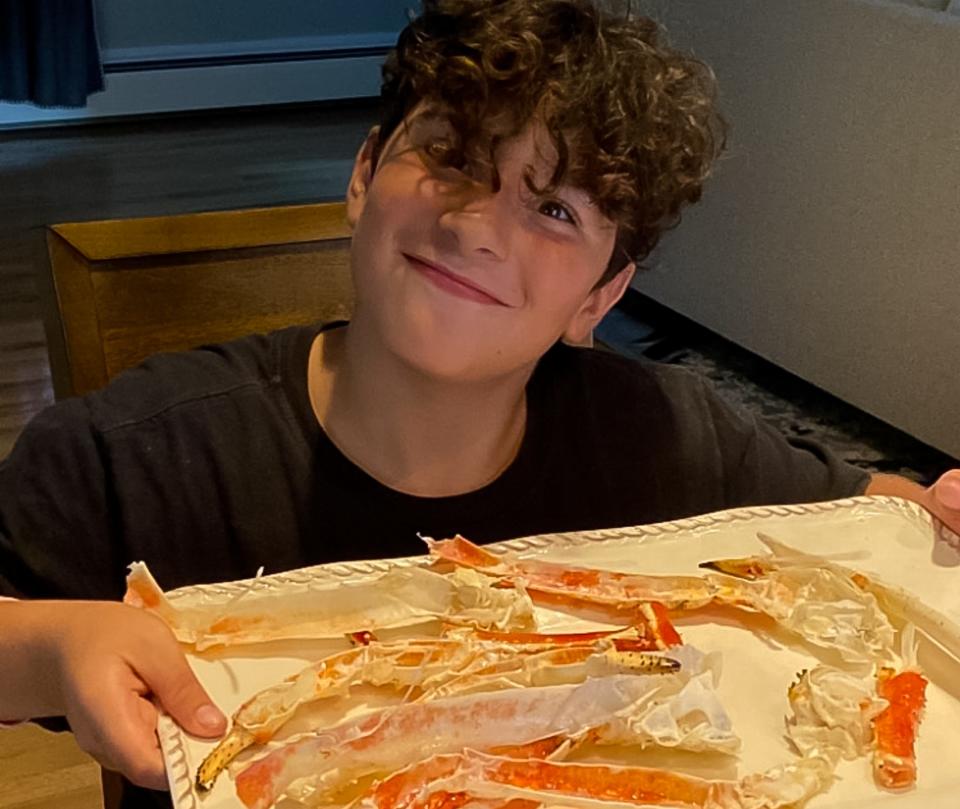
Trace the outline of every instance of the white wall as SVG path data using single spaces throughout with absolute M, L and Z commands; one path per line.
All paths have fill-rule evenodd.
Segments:
M 104 61 L 107 66 L 128 60 L 163 59 L 284 52 L 382 44 L 391 45 L 407 20 L 408 0 L 274 0 L 268 3 L 260 0 L 137 0 L 95 0 L 97 27 Z
M 257 41 L 361 36 L 376 32 L 387 32 L 394 35 L 406 24 L 406 10 L 413 4 L 407 0 L 241 0 L 95 0 L 99 37 L 107 62 L 116 53 L 176 46 L 189 46 L 202 53 L 212 45 L 222 44 L 235 45 L 241 50 L 246 42 Z
M 383 54 L 406 23 L 409 0 L 215 0 L 95 0 L 95 11 L 105 69 L 105 91 L 91 96 L 85 109 L 40 109 L 28 104 L 0 103 L 0 129 L 40 125 L 52 125 L 129 115 L 378 96 Z
M 634 286 L 655 299 L 944 451 L 960 457 L 960 18 L 945 13 L 876 0 L 671 0 L 656 5 L 675 42 L 712 64 L 722 87 L 723 107 L 732 125 L 730 148 L 703 202 L 663 242 L 650 273 L 641 276 Z

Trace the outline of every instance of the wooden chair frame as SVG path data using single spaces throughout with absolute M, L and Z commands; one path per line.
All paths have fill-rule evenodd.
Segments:
M 299 323 L 348 317 L 353 304 L 349 267 L 349 231 L 343 203 L 315 204 L 132 219 L 57 224 L 47 228 L 48 272 L 40 284 L 55 393 L 58 399 L 99 389 L 118 372 L 159 351 L 179 350 Z

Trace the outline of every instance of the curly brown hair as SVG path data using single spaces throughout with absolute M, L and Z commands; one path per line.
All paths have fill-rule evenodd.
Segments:
M 643 262 L 663 233 L 679 223 L 681 208 L 700 199 L 704 182 L 724 145 L 726 126 L 715 105 L 716 87 L 712 70 L 700 61 L 666 45 L 656 22 L 624 12 L 615 14 L 602 10 L 590 0 L 423 0 L 423 12 L 402 31 L 382 70 L 380 141 L 381 146 L 421 101 L 444 110 L 458 140 L 461 163 L 484 164 L 498 187 L 494 153 L 500 141 L 520 133 L 533 120 L 543 123 L 559 156 L 547 188 L 530 188 L 546 194 L 561 183 L 587 191 L 600 211 L 618 226 L 615 248 L 600 283 L 608 281 L 630 261 Z

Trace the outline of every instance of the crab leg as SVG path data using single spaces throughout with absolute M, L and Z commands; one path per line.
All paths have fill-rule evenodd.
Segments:
M 914 749 L 927 681 L 913 666 L 916 648 L 913 644 L 914 630 L 909 626 L 905 631 L 903 656 L 911 665 L 898 673 L 888 667 L 879 668 L 875 680 L 826 665 L 802 672 L 787 692 L 794 716 L 787 722 L 787 733 L 801 755 L 819 754 L 852 759 L 873 751 L 874 777 L 885 788 L 902 788 L 912 786 L 916 777 L 916 763 Z
M 458 672 L 451 672 L 449 677 L 436 677 L 420 697 L 420 701 L 505 688 L 552 685 L 583 682 L 586 678 L 616 674 L 667 674 L 681 670 L 681 663 L 672 657 L 646 652 L 622 651 L 613 646 L 581 645 L 568 645 L 535 650 L 527 654 L 521 652 L 479 667 L 468 667 Z
M 636 718 L 636 736 L 628 737 L 627 742 L 655 741 L 641 720 L 675 698 L 685 731 L 692 721 L 697 728 L 714 715 L 715 698 L 702 702 L 704 695 L 696 688 L 691 699 L 681 682 L 669 683 L 661 676 L 617 675 L 587 679 L 585 683 L 495 691 L 429 702 L 401 704 L 297 738 L 246 767 L 236 778 L 237 794 L 246 806 L 256 809 L 270 807 L 296 779 L 312 776 L 317 790 L 324 796 L 334 795 L 345 784 L 359 777 L 395 771 L 408 762 L 412 748 L 426 755 L 456 752 L 469 745 L 487 749 L 499 746 L 524 744 L 553 735 L 575 738 L 586 731 L 617 724 L 617 742 L 635 728 L 628 719 Z M 722 714 L 718 727 L 705 728 L 697 737 L 710 737 L 715 749 L 729 749 L 737 740 L 728 729 L 729 719 Z M 689 682 L 702 685 L 702 676 Z
M 644 625 L 636 625 L 623 629 L 574 633 L 503 632 L 494 630 L 478 629 L 472 630 L 472 635 L 480 639 L 529 646 L 555 646 L 569 644 L 577 645 L 609 638 L 616 648 L 627 651 L 654 651 L 658 646 L 647 637 L 648 628 Z
M 462 761 L 461 754 L 442 754 L 412 764 L 384 779 L 373 784 L 359 802 L 359 806 L 375 806 L 379 809 L 408 809 L 431 782 L 454 774 Z M 494 748 L 490 751 L 492 755 L 522 759 L 545 759 L 568 754 L 571 741 L 559 734 L 529 744 Z M 462 793 L 434 793 L 429 804 L 433 807 L 450 807 L 468 802 L 470 797 Z
M 879 670 L 877 678 L 877 693 L 890 704 L 874 721 L 875 745 L 874 774 L 877 781 L 882 787 L 898 789 L 912 786 L 916 779 L 915 741 L 925 700 L 926 679 L 916 670 L 906 670 L 895 674 L 893 669 L 884 667 Z
M 566 645 L 553 648 L 544 643 L 525 645 L 477 641 L 465 636 L 385 644 L 375 643 L 339 652 L 313 664 L 284 681 L 253 696 L 234 714 L 231 730 L 199 766 L 196 782 L 200 791 L 208 791 L 221 771 L 240 753 L 251 746 L 268 742 L 302 705 L 347 693 L 352 686 L 363 684 L 421 689 L 420 701 L 470 692 L 510 687 L 582 682 L 587 676 L 605 673 L 666 673 L 678 671 L 680 663 L 671 658 L 613 647 L 601 638 L 592 644 Z
M 474 800 L 485 806 L 517 806 L 511 801 L 520 801 L 524 809 L 543 805 L 588 809 L 600 805 L 611 807 L 666 806 L 688 809 L 774 809 L 800 805 L 830 784 L 833 764 L 825 759 L 809 758 L 737 781 L 707 780 L 664 770 L 638 767 L 509 758 L 467 749 L 460 753 L 416 765 L 408 773 L 420 768 L 429 778 L 408 778 L 388 796 L 378 794 L 376 786 L 357 802 L 358 809 L 384 809 L 394 806 L 404 809 L 444 809 L 467 805 Z
M 835 757 L 851 760 L 869 754 L 873 741 L 873 721 L 885 708 L 887 703 L 876 695 L 876 686 L 871 675 L 859 676 L 853 672 L 826 665 L 818 665 L 812 669 L 802 671 L 788 689 L 788 697 L 793 715 L 787 719 L 787 735 L 801 755 L 824 754 L 829 750 L 835 751 Z
M 526 586 L 526 590 L 534 603 L 562 611 L 571 611 L 611 623 L 636 626 L 642 628 L 641 637 L 649 649 L 667 649 L 682 643 L 682 639 L 670 620 L 665 605 L 655 601 L 636 601 L 626 594 L 620 600 L 605 595 L 599 596 L 588 592 L 578 593 L 548 590 L 535 586 Z
M 703 564 L 730 575 L 753 579 L 771 575 L 776 571 L 789 567 L 817 567 L 828 569 L 849 580 L 853 585 L 875 597 L 883 611 L 900 625 L 912 624 L 960 664 L 960 626 L 944 614 L 930 607 L 913 594 L 901 588 L 881 581 L 818 556 L 800 551 L 759 531 L 758 539 L 770 549 L 772 555 L 739 559 L 718 560 Z
M 589 594 L 596 603 L 605 602 L 614 605 L 625 600 L 636 602 L 659 602 L 669 609 L 693 609 L 710 603 L 713 598 L 713 589 L 703 578 L 690 576 L 651 576 L 577 567 L 533 559 L 506 558 L 491 553 L 460 536 L 445 540 L 424 539 L 432 556 L 502 578 L 519 580 L 527 587 L 540 593 L 556 595 L 567 594 L 572 595 Z
M 201 791 L 208 791 L 221 771 L 240 753 L 251 746 L 269 741 L 303 704 L 343 694 L 353 686 L 365 683 L 375 685 L 389 684 L 401 688 L 420 684 L 430 677 L 441 675 L 451 676 L 461 667 L 479 654 L 479 650 L 453 639 L 433 639 L 392 645 L 373 643 L 333 654 L 307 667 L 288 679 L 253 696 L 235 712 L 229 733 L 204 760 L 198 770 L 196 784 Z
M 679 807 L 722 806 L 718 799 L 735 788 L 734 782 L 710 782 L 692 777 L 655 769 L 584 764 L 563 764 L 536 759 L 521 759 L 485 754 L 471 749 L 460 753 L 436 757 L 417 764 L 377 785 L 358 802 L 358 809 L 423 809 L 427 807 L 450 806 L 449 797 L 474 796 L 482 799 L 523 800 L 539 805 L 548 802 L 574 807 L 578 798 L 594 803 L 600 799 L 622 805 L 663 805 Z
M 866 665 L 895 659 L 894 645 L 895 631 L 875 595 L 863 589 L 860 582 L 840 567 L 809 560 L 780 565 L 777 556 L 756 567 L 747 564 L 754 560 L 733 560 L 728 568 L 756 576 L 753 580 L 710 574 L 699 578 L 682 576 L 659 577 L 577 568 L 536 560 L 498 557 L 460 537 L 451 540 L 427 541 L 433 555 L 460 564 L 469 565 L 524 587 L 535 601 L 560 607 L 602 610 L 608 619 L 637 621 L 639 611 L 658 609 L 647 600 L 657 596 L 667 608 L 686 609 L 715 604 L 768 615 L 784 628 L 821 647 L 838 651 L 848 663 Z M 654 615 L 649 622 L 660 631 L 663 646 L 670 646 L 669 628 Z M 725 562 L 706 563 L 719 569 Z
M 488 749 L 495 746 L 524 744 L 555 734 L 575 735 L 587 728 L 587 717 L 599 716 L 599 722 L 611 719 L 613 714 L 631 705 L 641 692 L 650 691 L 634 684 L 634 678 L 608 678 L 577 686 L 560 686 L 482 693 L 464 697 L 395 706 L 296 739 L 244 768 L 236 778 L 237 795 L 249 809 L 265 809 L 273 804 L 294 780 L 308 776 L 335 773 L 340 779 L 393 770 L 401 767 L 413 748 L 430 754 L 455 752 L 470 744 Z
M 198 601 L 188 594 L 174 601 L 165 595 L 142 562 L 131 565 L 124 602 L 153 612 L 167 623 L 181 642 L 194 645 L 198 651 L 216 646 L 284 639 L 316 638 L 340 638 L 347 634 L 380 628 L 409 626 L 434 620 L 502 629 L 525 629 L 533 626 L 533 611 L 529 598 L 521 591 L 493 587 L 493 581 L 472 571 L 459 571 L 450 577 L 417 567 L 394 569 L 376 578 L 355 582 L 309 582 L 289 585 L 282 591 L 251 581 L 248 589 L 218 602 Z

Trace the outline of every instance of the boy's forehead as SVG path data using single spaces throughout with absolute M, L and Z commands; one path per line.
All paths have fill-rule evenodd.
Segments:
M 521 162 L 533 170 L 533 179 L 538 186 L 546 186 L 552 177 L 559 159 L 558 150 L 547 128 L 539 118 L 534 117 L 523 123 L 517 132 L 515 124 L 509 128 L 494 117 L 485 121 L 485 132 L 476 134 L 484 138 L 501 137 L 494 154 L 498 167 L 509 161 Z M 406 137 L 415 139 L 423 135 L 441 135 L 450 124 L 450 114 L 440 106 L 421 101 L 404 119 L 403 124 L 398 130 L 403 130 Z M 571 182 L 568 177 L 561 179 L 560 187 L 582 196 L 585 203 L 594 206 L 594 201 L 588 191 Z M 568 145 L 573 146 L 573 138 L 567 136 Z
M 531 157 L 551 167 L 555 166 L 558 158 L 558 153 L 545 125 L 537 117 L 533 117 L 519 124 L 505 115 L 492 114 L 484 119 L 482 131 L 459 133 L 468 139 L 477 138 L 487 142 L 497 141 L 497 153 L 508 149 L 529 152 Z M 417 132 L 423 129 L 431 130 L 435 128 L 441 131 L 446 127 L 450 127 L 451 116 L 448 111 L 437 105 L 421 102 L 404 118 L 404 124 L 410 131 Z

